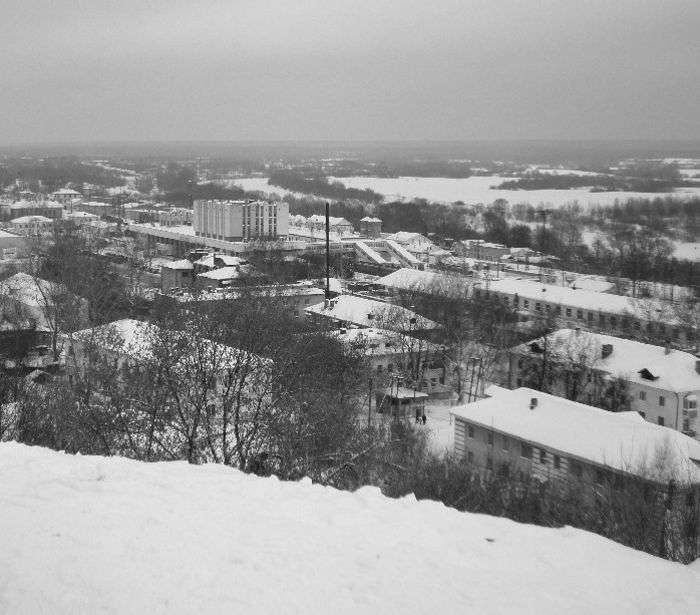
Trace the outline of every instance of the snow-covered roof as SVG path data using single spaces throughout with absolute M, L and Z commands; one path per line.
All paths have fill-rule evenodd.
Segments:
M 365 222 L 380 223 L 383 221 L 381 219 L 374 217 L 366 216 L 361 219 L 361 222 Z
M 194 264 L 199 266 L 212 268 L 216 267 L 215 260 L 220 260 L 226 266 L 237 266 L 248 262 L 247 260 L 241 257 L 224 254 L 209 254 L 197 260 Z
M 395 330 L 418 330 L 437 329 L 440 325 L 405 308 L 366 298 L 350 295 L 341 295 L 330 301 L 332 305 L 326 306 L 325 302 L 306 308 L 306 312 L 327 317 L 337 321 L 345 322 L 364 327 L 378 327 Z M 412 324 L 411 319 L 416 319 Z
M 147 361 L 153 358 L 154 349 L 158 349 L 161 344 L 178 349 L 192 346 L 192 337 L 185 331 L 165 330 L 151 323 L 129 319 L 123 319 L 100 326 L 81 330 L 72 334 L 72 340 L 123 355 L 127 355 L 136 361 Z M 209 354 L 211 360 L 222 369 L 234 367 L 244 361 L 253 361 L 261 365 L 270 364 L 269 360 L 236 348 L 204 339 L 200 339 Z M 177 360 L 185 370 L 191 362 L 197 360 L 197 356 L 184 354 Z
M 19 235 L 7 232 L 3 230 L 0 230 L 0 238 L 15 239 L 25 239 L 20 235 Z
M 561 329 L 547 336 L 546 346 L 543 337 L 518 346 L 515 350 L 523 354 L 542 356 L 533 352 L 530 345 L 535 341 L 540 348 L 546 348 L 551 360 L 559 360 L 568 363 L 580 363 L 639 384 L 674 392 L 700 391 L 700 374 L 696 370 L 696 357 L 692 354 L 677 350 L 671 350 L 667 353 L 664 347 L 612 336 L 569 329 Z M 644 379 L 639 373 L 645 368 L 656 378 L 653 380 Z M 612 349 L 610 354 L 603 358 L 602 347 L 608 344 Z
M 43 216 L 37 215 L 29 215 L 20 217 L 10 220 L 10 224 L 23 224 L 35 222 L 38 223 L 50 223 L 54 221 L 49 218 Z
M 646 421 L 636 412 L 610 412 L 527 388 L 498 391 L 491 397 L 453 408 L 451 414 L 495 431 L 590 462 L 635 474 L 648 473 L 647 477 L 662 480 L 676 479 L 700 483 L 700 442 L 672 429 Z M 530 409 L 532 399 L 538 400 L 534 409 Z M 657 463 L 661 454 L 665 455 L 662 463 Z
M 174 261 L 168 262 L 161 265 L 164 268 L 178 270 L 192 270 L 194 267 L 190 261 L 186 259 L 181 259 Z
M 409 268 L 402 268 L 378 279 L 373 283 L 389 288 L 400 290 L 452 296 L 456 295 L 466 297 L 473 283 L 471 279 L 461 276 Z
M 20 272 L 0 282 L 0 295 L 7 296 L 23 304 L 35 307 L 43 307 L 51 303 L 52 299 L 57 293 L 64 292 L 65 288 L 58 284 Z
M 65 188 L 62 188 L 52 193 L 52 196 L 78 196 L 78 197 L 82 196 L 82 194 L 74 190 Z
M 556 285 L 541 283 L 529 280 L 513 278 L 505 278 L 490 282 L 489 291 L 511 295 L 518 294 L 521 299 L 527 299 L 574 307 L 597 312 L 635 315 L 643 319 L 661 319 L 668 323 L 675 321 L 672 311 L 672 306 L 660 301 L 649 299 L 640 299 L 582 289 L 574 289 Z
M 387 239 L 393 240 L 403 244 L 406 243 L 410 243 L 416 241 L 424 243 L 433 243 L 430 240 L 419 233 L 413 232 L 400 231 L 393 234 L 387 236 Z
M 329 227 L 338 226 L 352 226 L 352 223 L 345 219 L 346 218 L 329 216 Z M 325 215 L 313 215 L 308 218 L 308 222 L 312 224 L 321 224 L 325 225 Z
M 250 271 L 238 266 L 226 266 L 220 268 L 198 274 L 198 277 L 203 278 L 222 281 L 223 280 L 236 279 L 245 276 L 250 275 Z M 251 269 L 247 267 L 246 269 Z
M 98 215 L 83 211 L 75 211 L 73 212 L 65 212 L 64 217 L 68 219 L 73 218 L 78 218 L 94 220 L 100 219 Z
M 424 340 L 384 329 L 370 328 L 349 328 L 344 330 L 337 330 L 332 333 L 338 340 L 350 346 L 362 348 L 367 356 L 379 356 L 389 354 L 413 353 L 417 354 L 436 353 L 441 349 L 438 345 Z
M 466 610 L 476 613 L 538 613 L 544 615 L 567 613 L 694 613 L 700 600 L 697 565 L 683 566 L 635 550 L 574 527 L 544 528 L 482 514 L 463 513 L 430 500 L 384 498 L 376 487 L 344 492 L 305 480 L 289 481 L 259 477 L 217 464 L 190 465 L 184 462 L 146 463 L 115 456 L 74 455 L 9 442 L 0 444 L 1 502 L 3 534 L 0 564 L 3 575 L 0 601 L 6 613 L 212 613 L 231 612 L 286 613 L 452 613 Z

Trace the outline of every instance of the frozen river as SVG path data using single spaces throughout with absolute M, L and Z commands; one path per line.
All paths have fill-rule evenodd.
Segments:
M 536 206 L 540 203 L 555 207 L 576 201 L 582 205 L 611 204 L 616 200 L 624 201 L 630 198 L 654 198 L 667 193 L 613 192 L 603 192 L 593 193 L 584 188 L 565 190 L 502 190 L 491 188 L 511 178 L 506 178 L 499 176 L 476 176 L 462 179 L 410 177 L 388 178 L 358 176 L 354 177 L 333 178 L 349 187 L 364 189 L 368 188 L 382 195 L 389 200 L 423 198 L 431 201 L 444 202 L 462 201 L 469 204 L 480 203 L 490 203 L 499 198 L 505 199 L 510 203 L 529 203 Z M 672 194 L 677 196 L 690 195 L 700 196 L 700 187 L 679 189 Z

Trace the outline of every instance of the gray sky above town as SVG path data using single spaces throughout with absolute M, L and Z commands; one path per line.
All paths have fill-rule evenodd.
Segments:
M 700 139 L 700 0 L 539 0 L 535 2 L 508 0 L 280 0 L 122 0 L 118 2 L 103 0 L 4 0 L 0 25 L 0 46 L 3 67 L 0 73 L 0 143 L 112 140 L 344 140 L 597 139 Z

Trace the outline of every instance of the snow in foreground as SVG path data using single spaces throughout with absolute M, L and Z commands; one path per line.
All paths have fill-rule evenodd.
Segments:
M 700 594 L 700 568 L 669 563 L 575 529 L 550 530 L 480 515 L 458 513 L 436 503 L 386 499 L 373 488 L 350 494 L 304 482 L 288 483 L 254 477 L 220 466 L 189 466 L 184 463 L 147 464 L 116 458 L 76 457 L 15 444 L 1 444 L 0 449 L 0 613 L 189 612 L 345 613 L 349 612 L 610 613 L 665 612 L 677 614 L 696 612 Z

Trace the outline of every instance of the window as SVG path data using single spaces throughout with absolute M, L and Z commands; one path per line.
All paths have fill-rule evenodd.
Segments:
M 394 372 L 393 371 L 393 363 L 388 363 L 387 367 L 387 371 L 390 373 Z
M 535 307 L 536 311 L 540 312 L 541 310 L 541 303 L 539 302 L 538 301 L 535 305 Z
M 684 401 L 683 405 L 684 409 L 696 409 L 697 407 L 697 399 L 691 399 L 685 398 Z
M 524 300 L 523 303 L 524 308 L 529 308 L 529 300 Z
M 524 443 L 521 443 L 521 457 L 529 459 L 532 459 L 532 446 L 528 444 Z
M 488 432 L 487 435 L 487 444 L 493 446 L 494 441 L 494 437 L 492 432 Z
M 469 451 L 467 453 L 467 460 L 469 463 L 473 463 L 474 459 L 474 457 L 473 452 Z
M 610 323 L 612 327 L 616 327 L 617 325 L 617 317 L 614 316 L 610 316 Z
M 659 396 L 659 406 L 665 406 L 665 397 L 663 396 Z
M 577 310 L 577 319 L 582 320 L 583 318 L 583 310 Z
M 555 312 L 557 315 L 561 315 L 561 306 L 557 305 L 555 308 Z
M 583 474 L 583 467 L 578 461 L 571 459 L 569 463 L 570 472 L 576 477 L 581 478 Z
M 474 438 L 474 427 L 470 425 L 469 427 L 468 425 L 468 437 L 470 438 Z
M 547 464 L 547 454 L 545 450 L 541 449 L 540 448 L 539 455 L 539 460 L 541 464 Z
M 555 469 L 560 469 L 561 465 L 561 459 L 558 455 L 554 455 L 553 458 L 553 464 Z
M 566 308 L 566 315 L 567 317 L 571 317 L 572 315 L 572 309 L 570 308 Z
M 602 314 L 600 314 L 599 317 L 599 325 L 601 326 L 605 326 L 605 316 Z
M 663 426 L 664 426 L 665 422 L 664 417 L 660 416 L 658 416 L 657 419 L 658 425 Z
M 376 369 L 377 373 L 382 373 L 383 369 L 383 366 L 380 364 L 378 364 Z
M 507 436 L 502 436 L 502 450 L 504 451 L 508 451 L 509 449 L 509 441 Z
M 634 329 L 636 330 L 640 330 L 641 326 L 639 321 L 635 321 L 633 324 Z
M 639 394 L 639 399 L 643 401 L 647 400 L 646 399 L 646 392 L 644 391 L 640 391 Z
M 588 322 L 592 322 L 594 318 L 594 314 L 590 312 L 588 312 L 587 317 Z

